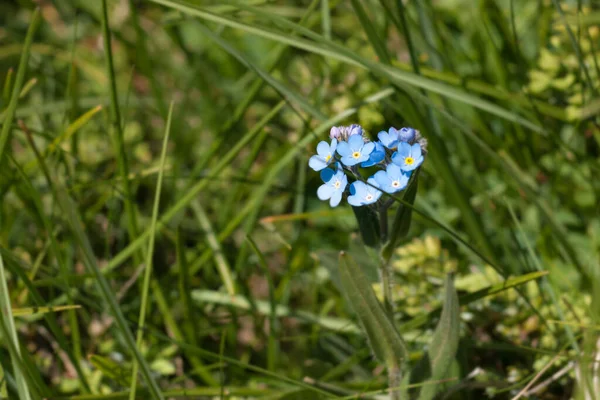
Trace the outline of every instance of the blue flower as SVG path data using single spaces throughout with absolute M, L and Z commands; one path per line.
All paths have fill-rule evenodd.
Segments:
M 361 167 L 365 167 L 364 168 L 372 166 L 377 164 L 384 160 L 386 155 L 384 146 L 379 142 L 374 142 L 375 147 L 374 149 L 369 156 L 369 159 L 366 161 L 361 163 Z
M 376 202 L 381 196 L 382 192 L 376 188 L 378 184 L 375 179 L 372 177 L 367 180 L 368 185 L 361 181 L 357 181 L 353 182 L 350 186 L 350 194 L 351 194 L 348 198 L 348 202 L 353 206 L 359 206 L 371 204 Z
M 389 149 L 394 149 L 397 147 L 399 139 L 399 132 L 395 128 L 391 127 L 388 131 L 389 132 L 381 131 L 378 133 L 378 137 L 382 144 Z
M 424 159 L 422 155 L 421 147 L 419 143 L 416 143 L 411 146 L 410 144 L 402 142 L 398 147 L 398 151 L 392 155 L 392 162 L 400 167 L 404 171 L 411 171 L 419 167 L 422 163 Z
M 337 145 L 337 140 L 333 139 L 330 145 L 326 141 L 321 141 L 317 146 L 317 155 L 313 155 L 309 160 L 309 165 L 313 170 L 318 171 L 322 170 L 328 166 L 335 159 L 334 155 Z
M 337 172 L 329 168 L 321 170 L 321 178 L 325 183 L 318 188 L 317 195 L 320 200 L 330 200 L 329 203 L 331 207 L 336 207 L 340 202 L 344 191 L 347 185 L 347 177 L 341 168 L 338 163 L 338 167 Z
M 337 152 L 342 156 L 341 161 L 345 166 L 353 166 L 357 164 L 368 160 L 371 153 L 375 147 L 374 143 L 371 142 L 365 143 L 363 139 L 362 135 L 351 135 L 347 142 L 340 142 L 337 148 Z
M 394 193 L 399 191 L 405 189 L 408 183 L 411 172 L 402 171 L 398 165 L 392 163 L 388 165 L 385 171 L 379 171 L 374 175 L 374 179 L 382 190 L 388 193 Z
M 414 142 L 416 136 L 416 132 L 415 129 L 407 127 L 403 127 L 405 128 L 401 128 L 398 132 L 398 138 L 400 142 L 405 142 L 410 143 Z

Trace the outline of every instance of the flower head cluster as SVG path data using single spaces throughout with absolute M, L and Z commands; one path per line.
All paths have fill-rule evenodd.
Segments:
M 312 156 L 309 160 L 309 165 L 313 170 L 321 172 L 321 178 L 324 183 L 318 189 L 317 194 L 320 200 L 329 200 L 330 205 L 335 208 L 340 202 L 348 185 L 348 179 L 345 171 L 349 172 L 357 179 L 349 185 L 347 201 L 353 206 L 360 206 L 374 204 L 379 200 L 383 192 L 394 193 L 404 190 L 407 186 L 412 172 L 421 166 L 424 160 L 427 142 L 416 129 L 408 128 L 396 129 L 392 127 L 387 131 L 378 132 L 378 141 L 372 142 L 367 138 L 363 129 L 360 125 L 353 124 L 349 126 L 332 127 L 330 133 L 331 143 L 321 141 L 317 146 L 317 154 Z M 358 166 L 365 168 L 372 167 L 381 169 L 365 181 L 360 174 Z

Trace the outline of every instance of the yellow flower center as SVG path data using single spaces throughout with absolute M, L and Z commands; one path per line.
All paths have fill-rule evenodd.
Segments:
M 415 159 L 409 156 L 405 158 L 405 164 L 408 165 L 412 165 L 414 163 Z
M 327 161 L 328 163 L 331 158 L 332 157 L 330 153 L 329 156 L 328 154 L 325 158 L 326 163 Z
M 334 187 L 337 189 L 339 189 L 341 185 L 341 183 L 339 180 L 334 183 Z
M 355 152 L 353 152 L 352 157 L 356 159 L 358 159 L 361 155 L 361 153 L 357 151 Z
M 365 200 L 370 201 L 373 199 L 373 195 L 369 194 L 365 197 Z

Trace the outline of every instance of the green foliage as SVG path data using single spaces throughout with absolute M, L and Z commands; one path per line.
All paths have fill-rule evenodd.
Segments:
M 0 1 L 0 368 L 0 398 L 127 399 L 134 381 L 137 398 L 347 398 L 387 396 L 388 382 L 380 367 L 401 353 L 408 373 L 424 360 L 434 360 L 440 337 L 453 339 L 444 358 L 402 393 L 455 399 L 506 398 L 587 398 L 596 393 L 599 370 L 589 356 L 598 351 L 600 243 L 600 193 L 599 8 L 595 1 L 444 0 L 404 2 L 385 0 L 240 1 L 154 0 L 59 1 Z M 389 208 L 390 241 L 382 243 L 380 221 L 364 216 L 358 222 L 348 206 L 332 209 L 315 197 L 320 178 L 306 172 L 308 158 L 333 125 L 361 123 L 372 138 L 388 127 L 413 126 L 429 140 L 428 154 L 417 181 Z M 380 246 L 389 261 L 392 305 L 378 306 L 385 292 L 375 281 Z M 366 339 L 373 342 L 381 330 L 387 338 L 371 358 Z M 443 282 L 451 270 L 461 310 L 451 307 L 457 300 Z M 349 285 L 364 295 L 348 303 L 342 294 Z M 366 335 L 359 327 L 372 319 L 379 328 Z M 340 250 L 353 260 L 337 267 Z M 456 330 L 459 319 L 461 339 L 455 357 Z M 407 348 L 400 350 L 397 331 L 402 333 Z M 170 114 L 169 140 L 163 143 Z M 457 378 L 439 385 L 431 380 Z

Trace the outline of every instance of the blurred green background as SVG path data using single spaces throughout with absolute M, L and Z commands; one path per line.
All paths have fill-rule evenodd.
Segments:
M 345 203 L 334 209 L 315 197 L 320 178 L 306 163 L 331 126 L 360 123 L 373 137 L 390 127 L 416 127 L 429 142 L 409 236 L 394 255 L 398 325 L 410 345 L 412 366 L 420 359 L 437 320 L 444 274 L 454 270 L 461 300 L 461 340 L 458 355 L 440 399 L 479 399 L 483 398 L 592 399 L 600 392 L 597 353 L 600 295 L 600 161 L 600 4 L 591 0 L 425 0 L 421 1 L 361 0 L 269 1 L 131 0 L 0 1 L 0 307 L 0 398 L 127 399 L 136 367 L 139 398 L 217 398 L 311 399 L 328 398 L 385 398 L 386 374 L 370 352 L 338 285 L 337 252 L 347 250 L 376 281 L 376 263 L 362 245 L 352 210 Z

